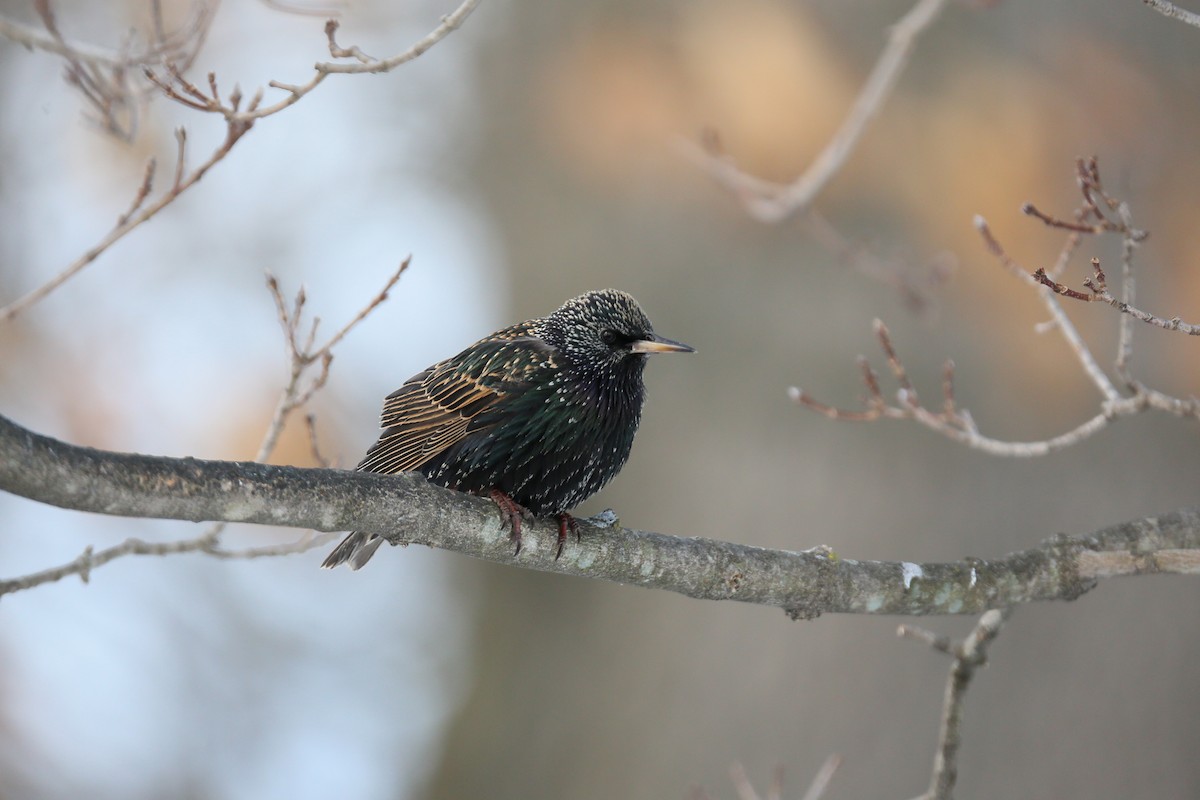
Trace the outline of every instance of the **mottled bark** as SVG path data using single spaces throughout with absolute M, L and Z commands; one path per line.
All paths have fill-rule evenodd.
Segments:
M 581 541 L 569 541 L 560 560 L 554 558 L 558 524 L 552 520 L 524 526 L 521 554 L 515 558 L 507 532 L 491 502 L 429 485 L 418 474 L 388 475 L 118 453 L 71 445 L 31 432 L 0 416 L 0 489 L 67 509 L 133 517 L 257 523 L 327 531 L 356 529 L 379 534 L 395 544 L 421 544 L 533 569 L 669 590 L 700 599 L 731 600 L 782 607 L 794 618 L 813 618 L 822 613 L 921 614 L 970 614 L 1037 600 L 1072 600 L 1094 586 L 1099 577 L 1157 572 L 1200 572 L 1196 550 L 1200 550 L 1200 510 L 1191 509 L 1117 525 L 1080 537 L 1055 536 L 1040 546 L 993 560 L 969 559 L 949 564 L 851 560 L 825 549 L 795 552 L 635 530 L 608 519 L 580 521 Z M 0 585 L 0 593 L 20 588 L 19 580 Z

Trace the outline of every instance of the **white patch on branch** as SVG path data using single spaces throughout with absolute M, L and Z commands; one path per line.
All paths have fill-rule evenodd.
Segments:
M 912 582 L 916 579 L 924 576 L 922 568 L 917 564 L 910 562 L 902 562 L 902 571 L 905 590 L 910 589 Z

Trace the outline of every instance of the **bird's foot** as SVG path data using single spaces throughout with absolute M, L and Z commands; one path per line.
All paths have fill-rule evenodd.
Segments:
M 521 546 L 522 519 L 527 518 L 533 519 L 531 513 L 501 489 L 491 489 L 488 494 L 489 498 L 497 505 L 500 511 L 502 520 L 508 523 L 510 527 L 510 539 L 515 545 L 514 557 L 520 554 Z
M 566 539 L 568 534 L 568 530 L 574 534 L 577 542 L 581 540 L 578 524 L 574 517 L 568 513 L 562 512 L 557 515 L 558 523 L 558 530 L 557 549 L 555 559 L 557 561 L 561 557 Z

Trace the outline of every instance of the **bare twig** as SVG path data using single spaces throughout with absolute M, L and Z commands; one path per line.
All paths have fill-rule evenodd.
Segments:
M 947 649 L 939 638 L 932 643 L 935 650 L 952 654 L 955 659 L 946 685 L 939 736 L 939 745 L 935 755 L 930 787 L 920 800 L 947 800 L 952 796 L 957 777 L 957 756 L 961 741 L 961 729 L 962 713 L 966 692 L 977 669 L 985 665 L 988 647 L 998 634 L 1011 612 L 1009 609 L 995 609 L 987 611 L 962 643 Z
M 318 62 L 314 67 L 315 72 L 308 82 L 301 84 L 291 84 L 272 80 L 268 86 L 288 92 L 287 96 L 273 104 L 241 112 L 231 109 L 222 109 L 227 118 L 236 117 L 258 119 L 275 114 L 292 105 L 317 87 L 331 74 L 385 73 L 418 57 L 461 26 L 478 5 L 481 0 L 464 0 L 454 11 L 443 17 L 439 25 L 425 37 L 403 52 L 387 58 L 377 59 L 366 57 L 358 47 L 345 48 L 338 45 L 335 36 L 339 26 L 336 20 L 329 20 L 325 27 L 331 58 L 353 58 L 356 63 L 332 62 Z
M 1067 236 L 1067 237 L 1055 263 L 1047 272 L 1052 278 L 1056 278 L 1062 275 L 1082 240 L 1081 234 L 1074 232 Z
M 171 32 L 157 31 L 150 41 L 138 49 L 127 46 L 117 51 L 91 44 L 67 40 L 56 30 L 43 30 L 0 16 L 0 36 L 29 48 L 49 52 L 73 61 L 85 63 L 92 67 L 113 70 L 135 70 L 150 64 L 183 63 L 193 54 L 205 36 L 217 9 L 217 3 L 199 1 L 192 4 L 192 12 L 178 28 Z M 44 24 L 45 16 L 39 12 Z
M 152 190 L 154 177 L 158 161 L 152 156 L 147 162 L 143 180 L 128 210 L 118 218 L 117 226 L 127 223 L 131 216 L 141 208 Z
M 351 330 L 386 299 L 388 294 L 410 262 L 409 256 L 374 297 L 356 315 L 322 346 L 314 349 L 311 337 L 301 347 L 296 339 L 305 302 L 303 288 L 298 293 L 289 312 L 275 277 L 268 275 L 267 284 L 280 317 L 290 364 L 289 377 L 281 393 L 255 457 L 255 462 L 264 463 L 269 459 L 292 412 L 306 405 L 327 380 L 332 357 L 331 349 Z M 188 552 L 198 552 L 219 558 L 240 559 L 301 553 L 322 545 L 334 538 L 336 533 L 315 534 L 311 529 L 293 542 L 234 550 L 222 548 L 219 540 L 228 522 L 219 521 L 194 538 L 165 543 L 148 543 L 134 537 L 95 553 L 90 545 L 80 556 L 68 563 L 0 583 L 0 592 L 27 589 L 77 574 L 86 584 L 92 569 L 126 555 L 169 555 Z M 318 448 L 314 416 L 310 413 L 306 418 L 310 446 L 319 464 L 327 465 Z M 304 386 L 303 379 L 309 367 L 320 363 L 318 374 Z
M 1077 183 L 1082 197 L 1082 204 L 1074 213 L 1074 222 L 1067 221 L 1039 211 L 1027 202 L 1022 210 L 1050 226 L 1072 231 L 1051 278 L 1041 270 L 1034 273 L 1034 279 L 1059 294 L 1077 300 L 1089 300 L 1094 299 L 1055 280 L 1065 267 L 1067 258 L 1074 250 L 1080 234 L 1099 235 L 1105 233 L 1119 233 L 1122 237 L 1122 267 L 1121 298 L 1110 303 L 1121 311 L 1122 305 L 1133 308 L 1135 288 L 1133 273 L 1133 259 L 1136 249 L 1147 237 L 1149 233 L 1134 226 L 1128 204 L 1118 201 L 1104 190 L 1100 177 L 1097 157 L 1076 160 Z M 1126 388 L 1136 391 L 1136 382 L 1131 375 L 1130 366 L 1133 350 L 1133 329 L 1131 316 L 1122 316 L 1119 320 L 1117 355 L 1113 369 Z
M 161 0 L 150 0 L 152 22 L 149 43 L 134 50 L 134 33 L 118 53 L 67 41 L 61 31 L 50 0 L 35 0 L 33 6 L 45 29 L 45 34 L 7 20 L 0 20 L 0 34 L 26 45 L 48 50 L 61 56 L 66 63 L 65 80 L 79 91 L 94 113 L 94 121 L 107 132 L 129 142 L 136 134 L 141 106 L 148 88 L 135 82 L 140 71 L 148 67 L 175 64 L 185 69 L 191 64 L 205 40 L 215 14 L 217 2 L 195 2 L 188 18 L 175 31 L 167 31 L 162 20 Z
M 159 197 L 147 204 L 142 193 L 147 184 L 144 178 L 134 206 L 141 209 L 132 215 L 122 215 L 118 220 L 118 224 L 97 243 L 57 275 L 34 290 L 0 309 L 0 322 L 8 321 L 48 295 L 94 261 L 111 246 L 169 205 L 185 191 L 198 182 L 212 167 L 223 159 L 242 136 L 249 130 L 249 126 L 229 124 L 225 139 L 206 161 L 187 174 L 183 174 L 182 164 L 184 135 L 179 133 L 180 144 L 175 183 Z
M 194 13 L 179 31 L 164 36 L 150 48 L 126 56 L 96 47 L 66 42 L 54 29 L 47 34 L 0 17 L 0 35 L 29 46 L 52 51 L 68 59 L 90 65 L 89 77 L 95 77 L 96 64 L 114 70 L 148 72 L 156 76 L 163 72 L 179 75 L 187 69 L 207 35 L 217 3 L 197 2 Z M 326 25 L 326 36 L 331 57 L 335 59 L 352 59 L 354 63 L 339 61 L 317 62 L 309 82 L 297 85 L 273 81 L 268 86 L 288 92 L 288 97 L 269 106 L 260 107 L 258 102 L 243 111 L 234 103 L 209 103 L 204 97 L 193 97 L 190 103 L 178 96 L 173 98 L 196 109 L 223 115 L 230 124 L 248 125 L 256 120 L 282 111 L 313 90 L 330 74 L 386 73 L 420 56 L 462 25 L 481 0 L 465 0 L 453 11 L 444 17 L 433 31 L 405 50 L 387 58 L 373 58 L 364 55 L 358 47 L 341 47 L 335 38 L 339 23 L 331 18 Z M 263 1 L 292 13 L 314 14 L 321 10 L 315 5 Z M 48 12 L 50 0 L 37 0 Z M 160 77 L 150 79 L 161 87 L 165 80 Z
M 908 307 L 914 312 L 929 317 L 935 308 L 933 292 L 948 280 L 957 267 L 957 260 L 948 252 L 938 253 L 925 264 L 910 263 L 905 259 L 882 256 L 846 236 L 814 208 L 810 207 L 797 218 L 805 233 L 839 261 L 854 270 L 897 290 Z
M 335 346 L 358 324 L 376 308 L 388 298 L 388 294 L 398 281 L 411 262 L 412 255 L 408 255 L 402 262 L 375 297 L 323 345 L 318 352 L 326 352 Z
M 918 38 L 936 19 L 946 5 L 946 0 L 919 0 L 890 30 L 887 44 L 839 130 L 803 174 L 789 184 L 781 185 L 748 175 L 728 159 L 715 156 L 704 148 L 690 143 L 683 145 L 684 153 L 739 199 L 749 215 L 762 222 L 777 223 L 809 206 L 820 192 L 844 165 L 871 121 L 877 114 L 890 94 L 907 63 Z
M 180 63 L 160 57 L 122 64 L 122 68 L 140 67 L 147 79 L 169 98 L 193 109 L 223 116 L 226 121 L 226 138 L 203 164 L 190 172 L 185 167 L 186 136 L 182 128 L 178 132 L 179 145 L 174 184 L 162 195 L 148 204 L 149 181 L 144 178 L 132 209 L 118 218 L 116 226 L 94 246 L 51 279 L 22 297 L 0 308 L 0 322 L 8 321 L 51 293 L 95 260 L 112 245 L 163 209 L 202 178 L 210 168 L 223 159 L 258 119 L 279 112 L 293 104 L 332 73 L 383 73 L 418 57 L 459 27 L 476 7 L 480 0 L 465 0 L 455 11 L 443 18 L 439 26 L 405 51 L 389 58 L 351 65 L 323 62 L 317 64 L 314 78 L 302 87 L 271 83 L 290 92 L 287 98 L 269 107 L 261 107 L 262 91 L 258 91 L 243 108 L 242 93 L 237 88 L 223 101 L 214 74 L 207 75 L 208 90 L 204 91 L 184 77 Z M 338 23 L 330 19 L 327 32 L 331 53 L 335 58 L 340 50 L 334 38 Z M 205 16 L 203 25 L 197 24 L 197 32 L 189 40 L 196 48 L 206 33 L 209 16 Z M 160 56 L 168 51 L 188 64 L 194 52 L 176 49 L 155 51 Z M 61 43 L 55 51 L 74 58 L 76 50 Z M 199 3 L 197 7 L 209 15 L 216 4 Z M 44 5 L 46 19 L 53 20 L 48 0 L 37 0 Z M 0 25 L 0 36 L 13 31 Z
M 924 269 L 900 259 L 883 257 L 845 235 L 825 217 L 810 205 L 797 214 L 797 222 L 808 235 L 842 264 L 898 290 L 908 306 L 918 313 L 929 315 L 933 306 L 931 291 L 947 280 L 957 265 L 950 254 L 939 254 Z M 731 175 L 737 186 L 736 194 L 745 204 L 763 192 L 769 193 L 779 189 L 777 185 L 740 172 L 722 147 L 716 130 L 708 129 L 701 133 L 702 146 L 682 139 L 678 142 L 682 152 L 707 171 Z
M 211 534 L 189 539 L 167 542 L 149 542 L 131 537 L 117 545 L 97 551 L 90 546 L 77 558 L 62 565 L 0 582 L 0 595 L 32 588 L 77 574 L 85 584 L 89 582 L 91 571 L 120 557 L 132 555 L 148 555 L 161 556 L 198 552 L 220 559 L 250 559 L 262 557 L 273 557 L 305 552 L 328 543 L 339 535 L 335 532 L 317 534 L 307 530 L 301 537 L 286 543 L 233 550 L 221 548 Z
M 1170 331 L 1177 331 L 1194 336 L 1200 335 L 1200 325 L 1182 321 L 1179 317 L 1166 319 L 1140 309 L 1113 296 L 1107 287 L 1107 277 L 1101 267 L 1099 259 L 1092 258 L 1093 277 L 1084 280 L 1084 286 L 1090 290 L 1090 295 L 1070 288 L 1049 278 L 1045 270 L 1039 269 L 1035 271 L 1033 277 L 1056 293 L 1070 298 L 1087 302 L 1096 301 L 1106 303 L 1119 311 L 1145 323 Z M 1119 347 L 1119 353 L 1127 353 L 1129 346 Z
M 1117 208 L 1122 221 L 1122 269 L 1121 302 L 1127 307 L 1132 307 L 1135 297 L 1135 285 L 1132 268 L 1134 251 L 1145 235 L 1137 236 L 1142 232 L 1133 230 L 1128 206 L 1123 203 Z M 1117 374 L 1129 388 L 1133 388 L 1134 382 L 1129 366 L 1133 351 L 1133 326 L 1130 317 L 1123 314 L 1119 319 L 1117 354 L 1114 368 Z M 1095 158 L 1091 164 L 1095 169 Z
M 824 761 L 801 800 L 819 800 L 824 794 L 836 772 L 844 760 L 841 755 L 832 754 Z
M 850 242 L 811 207 L 817 196 L 848 160 L 861 137 L 892 91 L 909 58 L 919 36 L 933 23 L 945 6 L 945 0 L 919 0 L 890 30 L 887 44 L 841 126 L 806 171 L 789 184 L 779 184 L 745 173 L 723 149 L 716 131 L 710 128 L 702 132 L 700 144 L 681 138 L 678 143 L 682 154 L 729 191 L 753 218 L 766 223 L 777 223 L 796 215 L 809 234 L 831 253 L 857 270 L 896 287 L 910 307 L 921 314 L 930 315 L 930 290 L 945 280 L 954 268 L 949 258 L 941 257 L 926 270 L 919 270 L 873 255 L 860 246 Z
M 320 466 L 328 468 L 333 466 L 332 462 L 322 454 L 319 444 L 319 440 L 317 432 L 316 417 L 312 412 L 305 415 L 305 422 L 309 441 L 310 451 L 315 462 Z
M 1122 399 L 1105 403 L 1102 412 L 1067 433 L 1045 440 L 1025 442 L 1004 441 L 984 436 L 979 432 L 969 411 L 957 407 L 953 390 L 954 362 L 947 362 L 943 370 L 943 394 L 941 411 L 935 412 L 922 405 L 884 323 L 875 320 L 875 332 L 898 386 L 895 404 L 890 404 L 883 395 L 877 379 L 865 360 L 860 358 L 867 394 L 865 411 L 848 411 L 820 402 L 798 387 L 789 387 L 788 394 L 792 401 L 832 419 L 843 421 L 868 422 L 883 418 L 894 419 L 911 419 L 957 442 L 993 455 L 1022 458 L 1043 456 L 1076 444 L 1104 428 L 1113 419 L 1142 411 L 1149 405 L 1145 397 Z M 1187 415 L 1195 414 L 1194 408 Z
M 367 73 L 380 74 L 387 72 L 418 57 L 459 27 L 479 4 L 480 0 L 466 0 L 451 13 L 442 17 L 440 25 L 425 37 L 403 52 L 387 58 L 377 59 L 368 57 L 365 61 L 357 57 L 360 52 L 356 47 L 345 51 L 338 47 L 335 40 L 336 24 L 327 24 L 326 28 L 331 54 L 336 58 L 351 57 L 342 53 L 353 53 L 359 63 L 340 63 L 322 62 L 317 65 L 318 70 L 326 73 L 357 74 Z
M 135 132 L 137 123 L 136 102 L 127 81 L 127 71 L 119 66 L 104 70 L 94 62 L 86 62 L 76 57 L 63 38 L 49 0 L 34 0 L 33 5 L 46 30 L 61 46 L 67 64 L 66 79 L 69 84 L 77 88 L 99 116 L 99 124 L 106 131 L 128 142 Z
M 1115 386 L 1098 364 L 1072 322 L 1067 317 L 1061 306 L 1050 291 L 1040 292 L 1041 298 L 1055 325 L 1075 354 L 1085 372 L 1109 403 L 1115 401 L 1121 397 Z M 973 221 L 987 248 L 1011 274 L 1031 285 L 1038 285 L 1036 280 L 1029 271 L 1017 264 L 1006 252 L 992 233 L 985 219 L 978 214 Z
M 1181 21 L 1189 25 L 1200 28 L 1200 15 L 1190 11 L 1181 8 L 1168 0 L 1143 0 L 1143 3 L 1167 17 Z
M 897 635 L 901 638 L 907 638 L 922 642 L 933 649 L 943 653 L 952 654 L 954 647 L 954 643 L 948 636 L 940 635 L 921 627 L 909 624 L 901 624 L 897 630 Z
M 773 771 L 772 780 L 765 795 L 760 796 L 754 788 L 740 762 L 734 762 L 730 768 L 730 779 L 740 800 L 783 800 L 783 768 L 777 768 Z M 843 760 L 840 755 L 834 754 L 828 757 L 817 772 L 801 800 L 820 800 Z M 697 787 L 692 794 L 694 800 L 713 800 L 710 794 L 701 787 Z
M 1022 213 L 1034 217 L 1050 227 L 1058 228 L 1078 233 L 1093 234 L 1099 234 L 1114 230 L 1112 223 L 1105 219 L 1098 223 L 1088 224 L 1078 221 L 1058 219 L 1037 209 L 1032 203 L 1026 203 L 1021 208 Z
M 256 460 L 264 462 L 272 450 L 290 414 L 307 403 L 326 383 L 333 357 L 332 350 L 347 334 L 383 302 L 411 262 L 411 255 L 404 259 L 379 292 L 350 320 L 320 347 L 313 346 L 318 320 L 314 319 L 308 338 L 302 343 L 297 340 L 297 333 L 301 325 L 306 296 L 303 286 L 296 294 L 290 311 L 287 306 L 277 281 L 273 275 L 267 274 L 267 286 L 272 296 L 284 335 L 290 362 L 288 380 L 281 392 Z M 305 387 L 301 389 L 301 381 L 308 367 L 319 363 L 320 369 Z
M 1038 268 L 1033 274 L 1034 280 L 1050 289 L 1055 293 L 1064 296 L 1074 299 L 1085 301 L 1090 301 L 1093 297 L 1050 279 L 1044 268 Z
M 1051 275 L 1040 269 L 1034 272 L 1031 279 L 1059 295 L 1082 301 L 1102 301 L 1121 312 L 1114 371 L 1133 401 L 1148 401 L 1149 407 L 1164 409 L 1181 416 L 1195 416 L 1196 399 L 1174 398 L 1143 386 L 1131 373 L 1135 319 L 1164 329 L 1183 332 L 1189 335 L 1200 335 L 1200 326 L 1184 322 L 1178 317 L 1166 319 L 1134 306 L 1135 290 L 1133 263 L 1136 250 L 1148 236 L 1147 232 L 1134 226 L 1129 206 L 1108 194 L 1103 188 L 1096 157 L 1076 161 L 1077 182 L 1083 202 L 1073 215 L 1078 224 L 1071 224 L 1045 213 L 1028 211 L 1032 208 L 1028 203 L 1025 210 L 1050 226 L 1072 230 Z M 1122 239 L 1120 297 L 1115 296 L 1107 289 L 1107 280 L 1097 258 L 1091 259 L 1093 276 L 1083 282 L 1092 294 L 1086 294 L 1057 281 L 1084 234 L 1098 235 L 1102 233 L 1118 233 Z M 1044 294 L 1056 315 L 1054 322 L 1073 345 L 1078 338 L 1073 328 L 1062 327 L 1063 316 L 1054 299 Z M 1101 373 L 1088 352 L 1076 349 L 1086 371 L 1096 379 Z M 1009 261 L 984 225 L 981 230 L 990 249 L 1005 262 Z M 1104 390 L 1111 403 L 1113 396 Z
M 1102 430 L 1117 419 L 1152 409 L 1185 418 L 1200 419 L 1200 399 L 1178 398 L 1147 387 L 1132 378 L 1128 371 L 1132 350 L 1131 319 L 1194 335 L 1200 334 L 1200 327 L 1176 319 L 1166 320 L 1132 306 L 1133 290 L 1132 265 L 1134 251 L 1148 234 L 1134 226 L 1128 206 L 1109 195 L 1102 186 L 1096 158 L 1077 160 L 1076 171 L 1082 202 L 1070 221 L 1040 211 L 1026 203 L 1025 212 L 1052 227 L 1070 231 L 1051 273 L 1061 275 L 1084 234 L 1119 233 L 1123 242 L 1121 299 L 1115 297 L 1107 290 L 1106 277 L 1097 258 L 1092 260 L 1093 276 L 1084 282 L 1090 294 L 1068 287 L 1041 267 L 1031 274 L 1010 257 L 980 215 L 974 223 L 988 249 L 1006 270 L 1025 283 L 1040 288 L 1039 295 L 1052 319 L 1043 329 L 1057 329 L 1103 397 L 1099 412 L 1073 429 L 1049 439 L 1027 442 L 1000 441 L 981 435 L 968 411 L 957 407 L 954 390 L 954 364 L 947 361 L 943 370 L 941 410 L 934 411 L 922 405 L 883 323 L 875 320 L 876 335 L 898 389 L 894 403 L 888 403 L 867 360 L 858 358 L 867 394 L 863 411 L 844 410 L 822 402 L 795 386 L 788 389 L 792 401 L 834 420 L 868 422 L 883 418 L 911 419 L 966 446 L 995 455 L 1019 457 L 1042 456 L 1076 444 Z M 1057 299 L 1061 296 L 1082 301 L 1103 301 L 1122 312 L 1115 371 L 1123 383 L 1124 395 L 1101 368 Z
M 332 17 L 338 15 L 348 5 L 348 0 L 331 0 L 325 3 L 314 2 L 310 3 L 304 3 L 281 0 L 259 0 L 265 5 L 270 8 L 287 13 L 299 15 L 319 17 Z
M 954 364 L 949 361 L 943 366 L 943 395 L 941 409 L 936 412 L 922 405 L 885 325 L 877 319 L 874 324 L 877 338 L 898 387 L 895 403 L 889 403 L 883 394 L 876 376 L 864 358 L 858 359 L 867 393 L 864 411 L 845 410 L 819 401 L 798 387 L 789 387 L 788 394 L 792 401 L 834 420 L 853 422 L 872 422 L 882 418 L 914 420 L 928 428 L 966 446 L 994 455 L 1023 458 L 1044 456 L 1079 443 L 1103 429 L 1117 419 L 1152 409 L 1178 416 L 1200 420 L 1200 401 L 1179 399 L 1136 385 L 1131 396 L 1103 402 L 1099 413 L 1069 431 L 1049 439 L 1025 442 L 1005 441 L 984 436 L 979 432 L 969 411 L 958 407 L 954 395 Z

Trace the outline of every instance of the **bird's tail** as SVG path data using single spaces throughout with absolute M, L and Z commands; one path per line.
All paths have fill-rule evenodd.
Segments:
M 352 570 L 357 570 L 366 564 L 384 540 L 379 536 L 360 531 L 354 531 L 347 535 L 343 540 L 329 555 L 322 564 L 322 568 L 333 568 L 349 561 Z

